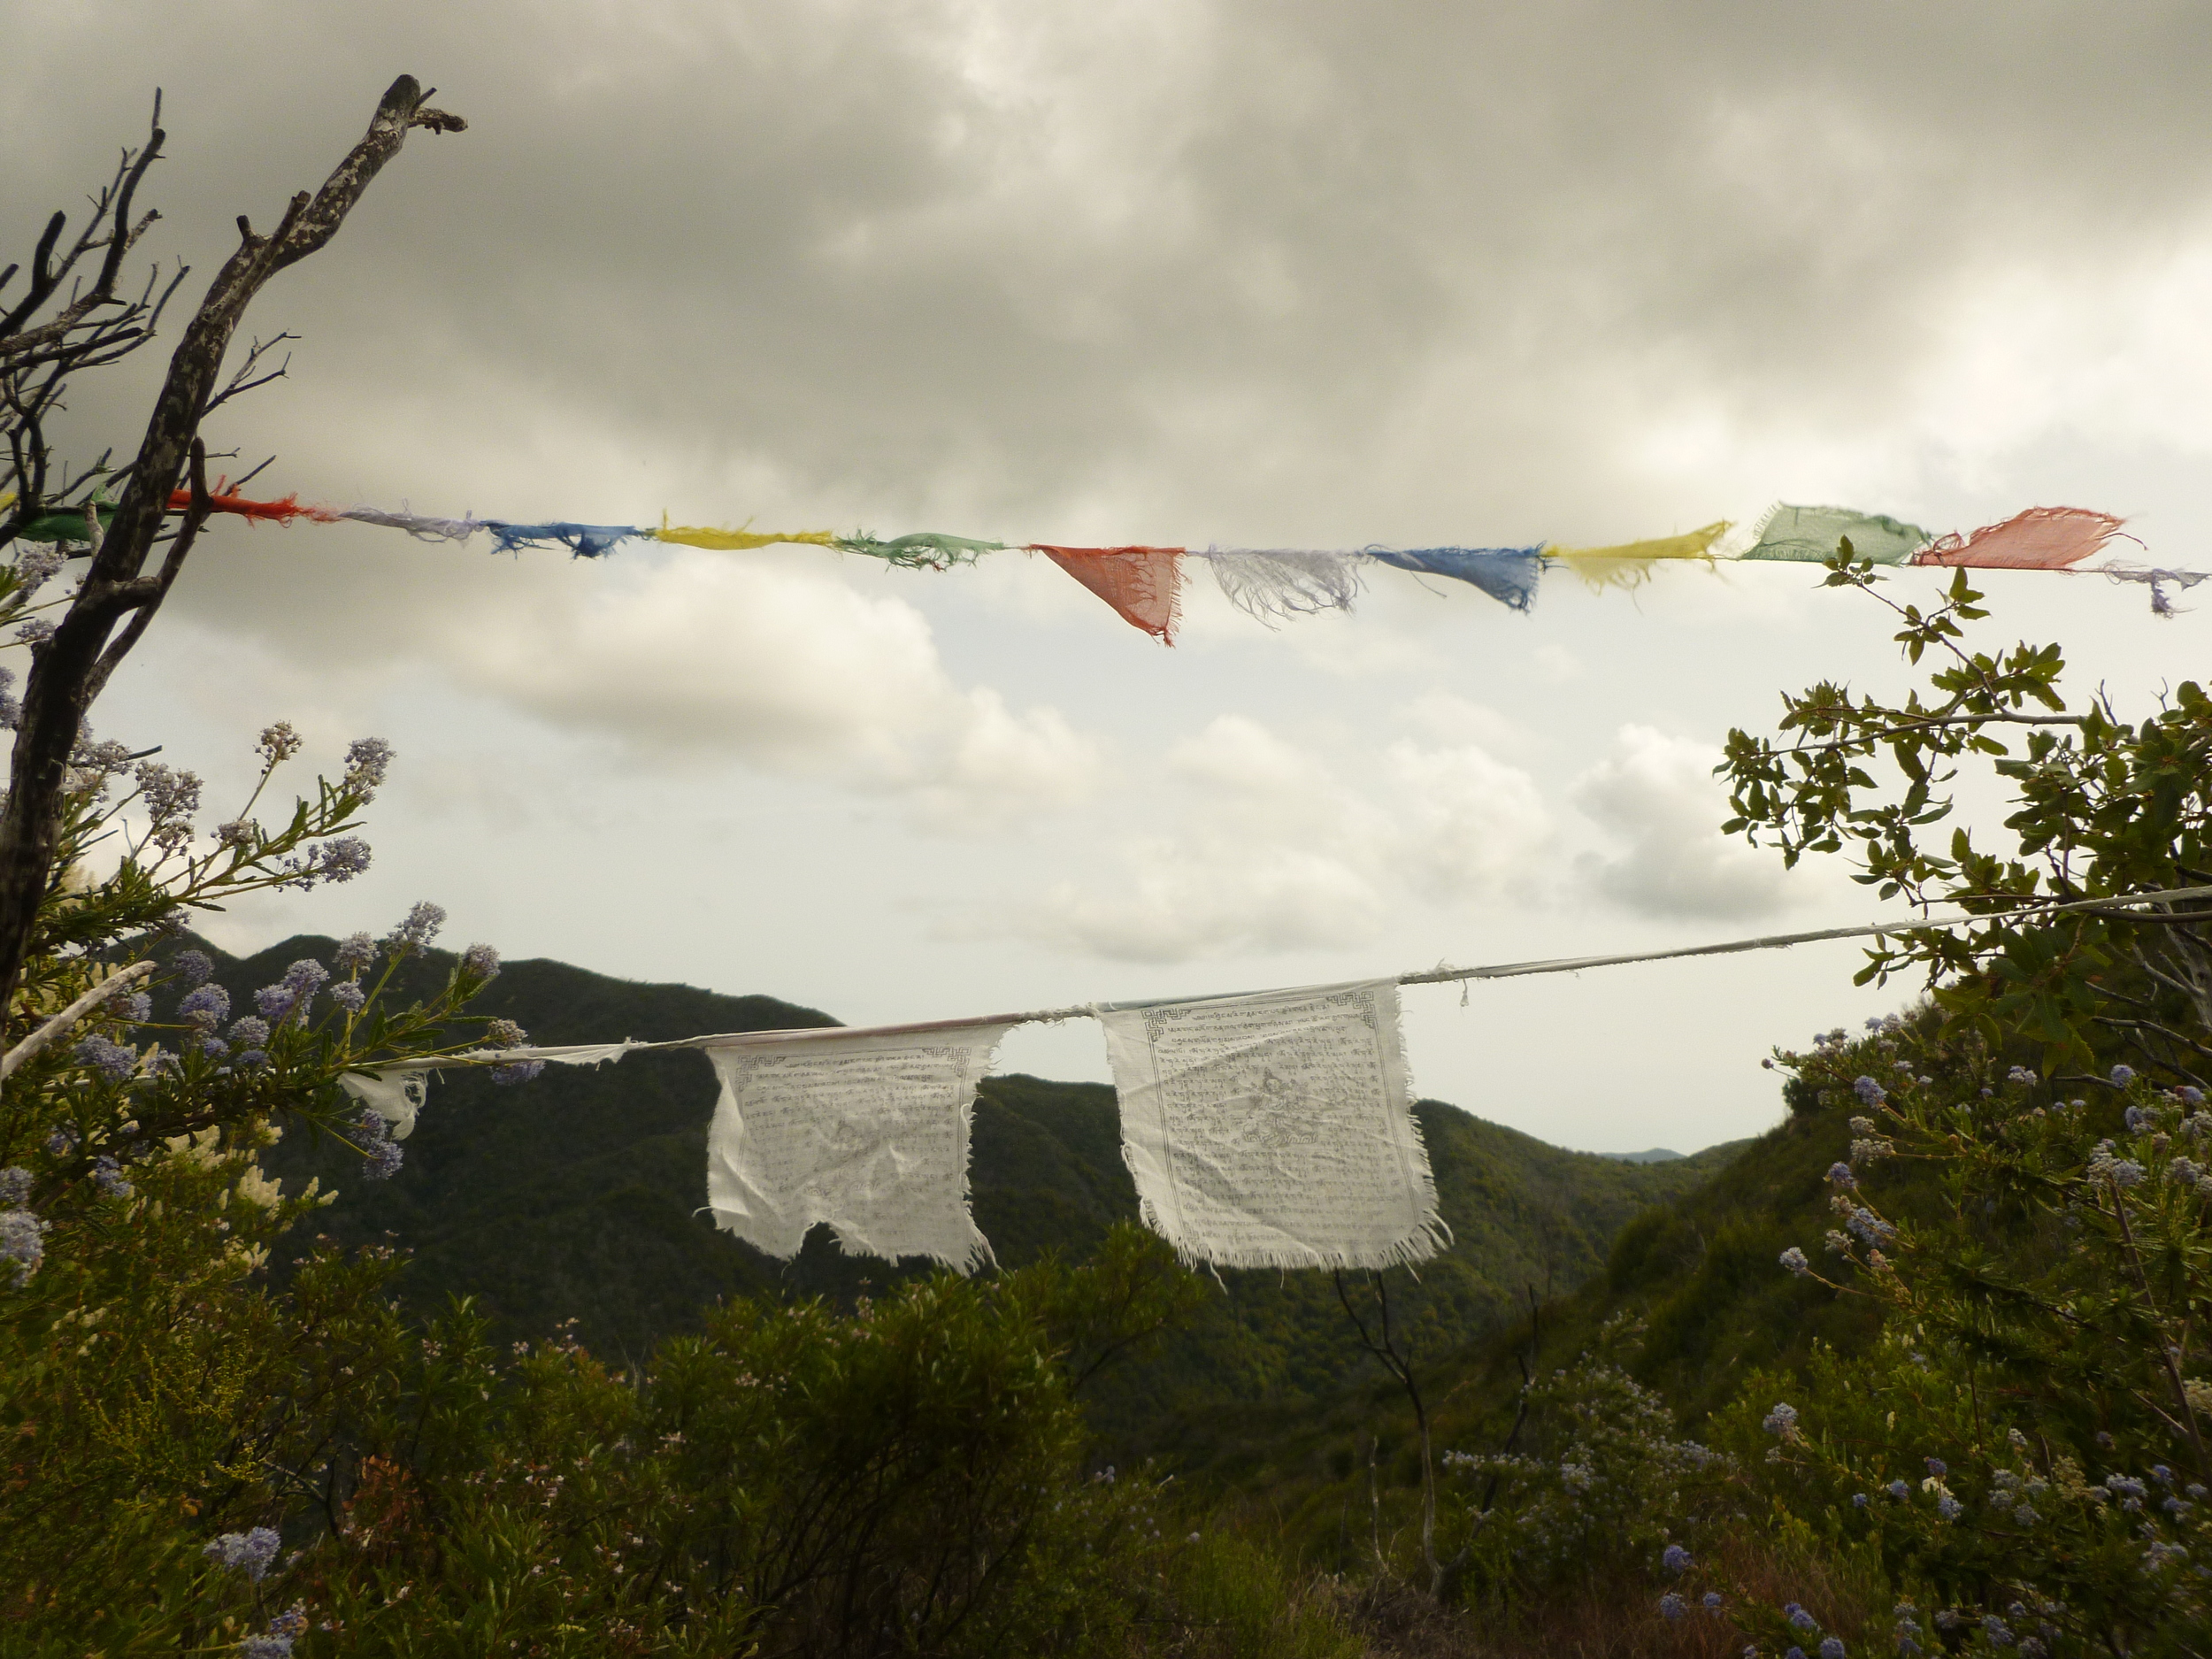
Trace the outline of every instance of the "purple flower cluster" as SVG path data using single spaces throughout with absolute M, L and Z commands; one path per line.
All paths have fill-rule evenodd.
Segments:
M 357 981 L 348 979 L 333 984 L 326 992 L 332 1002 L 349 1015 L 358 1015 L 365 1004 L 366 994 Z
M 1870 1108 L 1882 1104 L 1886 1099 L 1886 1091 L 1872 1076 L 1862 1075 L 1853 1084 L 1854 1093 L 1863 1104 Z
M 111 1156 L 103 1156 L 96 1158 L 91 1173 L 91 1179 L 106 1196 L 127 1199 L 134 1194 L 134 1187 L 123 1176 L 117 1160 Z
M 1855 1189 L 1857 1183 L 1855 1175 L 1849 1164 L 1839 1161 L 1832 1164 L 1826 1173 L 1826 1180 L 1841 1190 Z
M 187 987 L 197 987 L 205 983 L 213 975 L 214 964 L 211 958 L 204 952 L 193 948 L 177 952 L 171 961 L 171 970 L 184 980 Z
M 1692 1564 L 1692 1556 L 1686 1548 L 1678 1544 L 1669 1544 L 1663 1553 L 1661 1560 L 1662 1570 L 1671 1576 L 1678 1576 Z
M 243 1533 L 224 1533 L 204 1547 L 202 1555 L 225 1567 L 243 1571 L 251 1581 L 259 1583 L 272 1564 L 280 1544 L 280 1535 L 269 1527 L 255 1527 Z
M 426 948 L 446 920 L 447 914 L 443 908 L 426 901 L 416 903 L 405 918 L 383 941 L 384 949 L 394 956 L 405 956 Z
M 2145 1168 L 2136 1161 L 2116 1157 L 2113 1153 L 2113 1141 L 2108 1140 L 2099 1142 L 2084 1171 L 2091 1179 L 2108 1179 L 2116 1187 L 2130 1188 L 2140 1184 L 2145 1178 Z
M 1795 1408 L 1786 1403 L 1777 1403 L 1763 1421 L 1763 1425 L 1769 1433 L 1786 1439 L 1793 1435 L 1799 1418 L 1799 1414 Z
M 0 1208 L 15 1208 L 23 1205 L 28 1197 L 35 1179 L 30 1171 L 19 1166 L 0 1168 Z
M 288 883 L 304 890 L 311 889 L 318 881 L 336 884 L 346 882 L 368 871 L 373 861 L 372 849 L 359 837 L 338 837 L 311 849 L 304 856 L 286 861 L 286 869 L 291 872 Z
M 291 964 L 278 984 L 264 987 L 255 995 L 259 1015 L 280 1025 L 296 1013 L 303 1019 L 316 993 L 330 978 L 328 970 L 314 959 L 301 959 Z
M 1678 1594 L 1671 1591 L 1664 1594 L 1659 1601 L 1658 1609 L 1662 1616 L 1671 1621 L 1678 1621 L 1685 1616 L 1686 1605 Z
M 348 747 L 342 787 L 367 798 L 384 782 L 394 755 L 391 744 L 384 739 L 371 737 L 353 741 Z
M 459 964 L 460 970 L 465 976 L 486 983 L 497 977 L 501 968 L 500 955 L 496 949 L 488 944 L 474 943 L 463 953 Z
M 21 1286 L 37 1271 L 43 1258 L 43 1235 L 50 1225 L 25 1209 L 0 1210 L 0 1263 L 12 1266 L 15 1285 Z
M 1868 1246 L 1877 1248 L 1893 1242 L 1896 1235 L 1894 1228 L 1868 1208 L 1859 1205 L 1852 1210 L 1845 1224 L 1847 1229 Z
M 390 1137 L 390 1125 L 381 1116 L 365 1110 L 356 1121 L 356 1127 L 362 1138 L 365 1160 L 364 1173 L 366 1179 L 379 1180 L 388 1179 L 396 1173 L 403 1162 L 404 1151 Z
M 197 1030 L 211 1031 L 228 1017 L 231 1006 L 229 992 L 220 985 L 204 982 L 187 994 L 178 1005 L 177 1017 Z
M 1819 1628 L 1818 1621 L 1801 1605 L 1793 1601 L 1786 1604 L 1784 1610 L 1787 1621 L 1793 1628 L 1809 1632 Z
M 373 964 L 377 954 L 377 946 L 366 932 L 356 932 L 341 942 L 334 956 L 334 967 L 341 973 L 356 973 L 364 971 Z
M 19 553 L 14 565 L 15 595 L 26 603 L 61 569 L 65 561 L 59 549 L 51 545 L 42 546 L 33 545 Z
M 98 1071 L 111 1080 L 120 1081 L 130 1077 L 138 1068 L 138 1056 L 135 1050 L 96 1034 L 82 1040 L 74 1046 L 73 1052 L 79 1060 Z
M 278 721 L 264 730 L 257 742 L 257 749 L 263 757 L 266 764 L 273 767 L 298 753 L 303 741 L 288 721 Z

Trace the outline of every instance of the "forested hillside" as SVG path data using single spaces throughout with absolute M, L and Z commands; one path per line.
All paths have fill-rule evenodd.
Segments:
M 424 1312 L 465 1294 L 513 1336 L 539 1336 L 572 1318 L 580 1340 L 612 1358 L 642 1358 L 663 1336 L 698 1329 L 707 1308 L 725 1295 L 853 1297 L 919 1270 L 843 1256 L 819 1228 L 795 1263 L 774 1262 L 714 1229 L 703 1213 L 704 1144 L 716 1086 L 697 1054 L 640 1054 L 597 1069 L 549 1068 L 534 1083 L 500 1088 L 478 1070 L 457 1069 L 436 1079 L 396 1178 L 372 1182 L 344 1148 L 294 1141 L 271 1157 L 271 1168 L 339 1190 L 323 1228 L 344 1243 L 388 1242 L 411 1254 L 404 1293 Z M 1563 1151 L 1436 1102 L 1418 1108 L 1454 1245 L 1407 1289 L 1398 1312 L 1409 1340 L 1427 1353 L 1460 1348 L 1539 1298 L 1573 1289 L 1597 1270 L 1619 1230 L 1647 1205 L 1686 1192 L 1726 1158 L 1726 1148 L 1687 1158 L 1639 1162 Z M 1175 1424 L 1216 1402 L 1268 1400 L 1291 1410 L 1357 1376 L 1362 1356 L 1326 1274 L 1226 1271 L 1202 1315 L 1146 1363 L 1101 1378 L 1092 1413 L 1111 1444 L 1133 1450 L 1175 1451 Z M 973 1142 L 974 1209 L 1002 1263 L 1018 1266 L 1052 1250 L 1079 1258 L 1136 1208 L 1110 1087 L 1007 1076 L 987 1080 L 978 1101 Z M 727 997 L 681 986 L 624 982 L 554 962 L 512 963 L 476 1002 L 482 1012 L 514 1019 L 541 1041 L 582 1042 L 833 1024 L 826 1015 L 761 996 Z M 300 957 L 329 958 L 334 941 L 301 936 L 245 960 L 219 959 L 218 977 L 240 1006 Z M 409 970 L 426 979 L 443 974 L 450 960 L 435 951 Z

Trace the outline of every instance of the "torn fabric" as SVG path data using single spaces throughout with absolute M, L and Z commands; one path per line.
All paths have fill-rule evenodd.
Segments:
M 1468 582 L 1513 610 L 1525 614 L 1531 611 L 1544 566 L 1541 545 L 1522 549 L 1443 547 L 1409 549 L 1365 549 L 1369 557 L 1406 571 L 1441 576 Z
M 1311 615 L 1330 609 L 1349 611 L 1361 586 L 1355 554 L 1325 549 L 1208 548 L 1203 556 L 1210 563 L 1222 591 L 1233 604 L 1269 626 L 1295 615 Z
M 1411 1102 L 1400 1034 L 1397 982 L 1385 980 L 1099 1010 L 1120 1102 L 1125 1159 L 1134 1179 L 1145 1221 L 1187 1260 L 1237 1267 L 1378 1268 L 1430 1258 L 1440 1246 L 1436 1193 Z
M 973 1222 L 968 1202 L 968 1163 L 973 1096 L 1008 1024 L 926 1033 L 800 1032 L 732 1041 L 704 1048 L 722 1085 L 708 1145 L 707 1201 L 718 1225 L 775 1257 L 792 1258 L 816 1222 L 828 1222 L 847 1255 L 928 1256 L 966 1273 L 992 1260 L 989 1246 Z
M 1951 532 L 1937 539 L 1913 558 L 1916 565 L 1982 568 L 2047 570 L 2062 568 L 2100 551 L 2122 529 L 2123 518 L 2094 510 L 2061 507 L 2029 509 L 2001 523 L 1983 526 L 1964 536 Z
M 864 534 L 832 538 L 827 544 L 841 551 L 880 559 L 900 567 L 942 569 L 963 564 L 973 564 L 981 553 L 1006 549 L 1003 543 L 974 540 L 937 533 L 915 533 L 886 541 Z
M 664 542 L 715 550 L 747 550 L 788 543 L 836 547 L 839 540 L 829 531 L 775 532 L 757 533 L 746 529 L 733 531 L 708 526 L 670 526 L 664 513 L 663 524 L 651 535 Z
M 630 526 L 599 526 L 562 521 L 526 524 L 487 520 L 482 526 L 495 539 L 497 552 L 516 553 L 525 548 L 544 549 L 555 545 L 565 546 L 578 557 L 598 557 L 609 552 L 622 540 L 632 538 L 654 539 L 653 530 Z
M 486 526 L 484 521 L 467 516 L 457 519 L 414 515 L 403 502 L 402 510 L 396 511 L 359 505 L 338 511 L 334 517 L 342 521 L 352 521 L 402 530 L 417 540 L 464 541 Z
M 251 499 L 224 491 L 220 484 L 208 499 L 212 512 L 288 525 L 299 517 L 319 523 L 334 522 L 340 515 L 329 507 L 301 503 L 296 492 L 282 498 L 263 501 Z M 170 512 L 182 512 L 192 505 L 192 492 L 187 488 L 173 491 L 167 506 Z
M 341 1073 L 337 1080 L 344 1092 L 388 1124 L 393 1140 L 407 1138 L 426 1098 L 427 1067 L 396 1065 L 380 1069 L 382 1075 L 366 1075 L 352 1072 Z
M 1723 519 L 1686 534 L 1593 549 L 1548 545 L 1543 549 L 1547 560 L 1557 560 L 1578 576 L 1594 592 L 1612 588 L 1631 590 L 1647 580 L 1656 562 L 1701 558 L 1710 564 L 1714 547 L 1732 526 Z
M 2116 582 L 2145 584 L 2148 586 L 2151 608 L 2154 615 L 2170 619 L 2180 613 L 2170 595 L 2165 591 L 2166 584 L 2173 583 L 2185 591 L 2207 580 L 2207 572 L 2157 568 L 2147 569 L 2116 565 L 2099 568 L 2098 572 Z
M 1044 553 L 1132 625 L 1171 646 L 1174 630 L 1180 621 L 1179 585 L 1182 549 L 1135 546 L 1111 548 L 1076 548 L 1033 543 L 1028 550 Z
M 1797 506 L 1777 503 L 1755 526 L 1750 547 L 1736 556 L 1745 559 L 1823 563 L 1837 555 L 1841 539 L 1851 540 L 1853 557 L 1879 565 L 1900 565 L 1909 559 L 1931 540 L 1927 533 L 1918 526 L 1887 517 L 1833 506 Z

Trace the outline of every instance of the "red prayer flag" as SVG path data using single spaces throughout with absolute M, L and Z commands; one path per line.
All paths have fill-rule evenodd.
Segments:
M 296 493 L 274 501 L 256 501 L 238 495 L 221 494 L 219 487 L 209 498 L 213 511 L 257 519 L 268 519 L 288 524 L 296 518 L 304 517 L 315 522 L 335 522 L 339 515 L 328 509 L 301 504 Z M 170 511 L 181 511 L 190 507 L 192 499 L 190 489 L 173 490 L 168 504 Z
M 1071 548 L 1033 543 L 1029 550 L 1044 552 L 1064 570 L 1099 596 L 1130 624 L 1172 646 L 1173 632 L 1179 620 L 1180 559 L 1185 549 L 1133 546 L 1113 548 Z
M 2094 510 L 2060 507 L 2031 509 L 2001 523 L 1982 527 L 1963 537 L 1954 532 L 1939 538 L 1913 559 L 1915 565 L 2008 569 L 2055 569 L 2068 566 L 2101 549 L 2124 522 L 2120 518 Z

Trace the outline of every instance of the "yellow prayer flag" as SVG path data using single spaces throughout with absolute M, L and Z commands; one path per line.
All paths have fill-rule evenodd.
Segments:
M 748 530 L 731 530 L 704 526 L 669 526 L 664 513 L 663 524 L 654 534 L 661 541 L 715 550 L 747 550 L 777 544 L 797 543 L 833 546 L 836 541 L 833 532 L 754 533 Z
M 1613 588 L 1632 589 L 1647 580 L 1653 565 L 1657 561 L 1702 558 L 1711 562 L 1711 549 L 1732 526 L 1725 519 L 1689 533 L 1669 537 L 1598 548 L 1570 548 L 1549 544 L 1543 549 L 1547 558 L 1561 560 L 1594 590 Z

